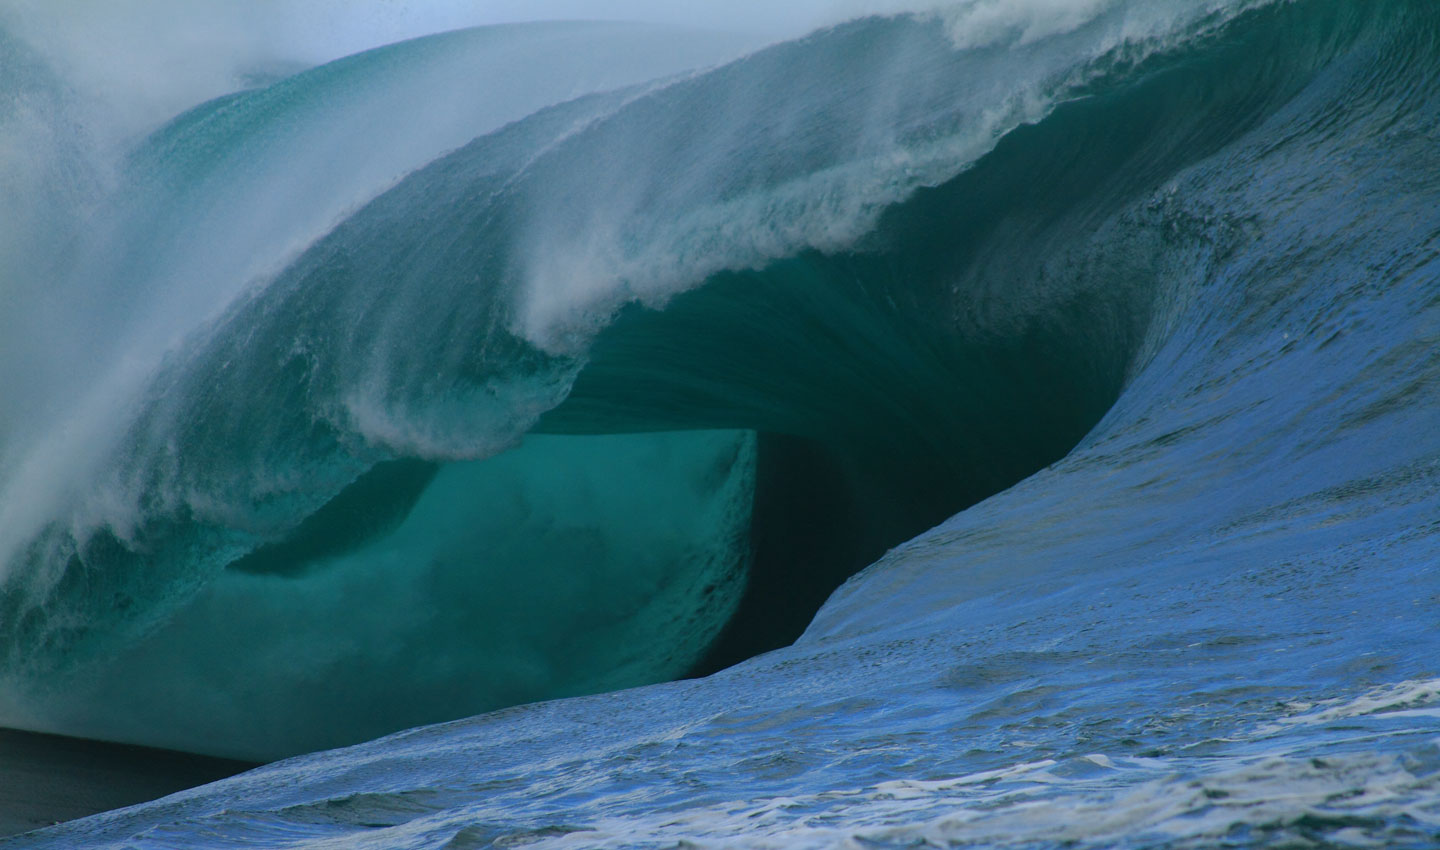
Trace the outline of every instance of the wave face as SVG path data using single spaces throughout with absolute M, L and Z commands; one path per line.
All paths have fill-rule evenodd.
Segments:
M 734 58 L 733 47 L 632 26 L 571 25 L 466 31 L 366 53 L 196 107 L 134 146 L 114 176 L 80 167 L 94 151 L 35 147 L 44 196 L 13 214 L 37 236 L 7 248 L 2 392 L 20 402 L 0 415 L 0 718 L 12 725 L 261 759 L 354 742 L 412 725 L 552 699 L 283 762 L 152 804 L 32 833 L 16 846 L 836 846 L 1425 846 L 1440 841 L 1434 603 L 1440 596 L 1440 147 L 1440 10 L 1424 0 L 962 5 L 936 12 L 862 19 Z M 455 101 L 454 75 L 528 50 L 557 78 L 434 129 L 425 104 Z M 41 60 L 0 39 L 0 67 L 22 68 L 11 103 L 72 108 Z M 17 139 L 82 138 L 13 105 L 0 120 Z

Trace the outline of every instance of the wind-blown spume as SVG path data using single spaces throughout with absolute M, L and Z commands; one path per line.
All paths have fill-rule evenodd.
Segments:
M 796 644 L 701 679 L 517 708 L 280 763 L 211 787 L 19 839 L 18 846 L 673 846 L 681 842 L 752 846 L 1433 846 L 1440 798 L 1433 600 L 1440 598 L 1437 153 L 1440 12 L 1421 0 L 1300 0 L 1168 16 L 1169 7 L 1097 3 L 1056 31 L 1028 5 L 963 4 L 957 14 L 860 21 L 683 80 L 558 103 L 425 166 L 349 217 L 178 349 L 152 378 L 104 479 L 146 509 L 126 528 L 55 522 L 36 539 L 76 551 L 42 607 L 21 604 L 52 561 L 21 561 L 7 590 L 6 647 L 35 664 L 6 687 L 14 717 L 60 717 L 67 728 L 140 736 L 87 706 L 119 705 L 154 728 L 173 723 L 146 691 L 175 685 L 176 660 L 199 634 L 195 665 L 238 658 L 249 682 L 285 681 L 286 665 L 263 662 L 283 622 L 317 609 L 325 621 L 281 654 L 292 672 L 350 637 L 394 634 L 408 589 L 483 590 L 491 581 L 410 553 L 483 561 L 462 530 L 515 531 L 513 564 L 562 563 L 566 537 L 527 536 L 513 504 L 616 543 L 619 564 L 674 529 L 732 557 L 665 558 L 683 645 L 690 653 L 719 627 L 701 596 L 743 597 L 730 627 L 764 621 L 787 579 L 887 553 L 833 594 Z M 962 95 L 979 81 L 1014 82 L 1030 124 L 977 124 Z M 434 664 L 459 683 L 476 656 L 429 641 L 379 665 Z M 287 732 L 289 748 L 357 718 L 307 693 L 325 711 Z M 745 119 L 715 106 L 726 97 L 774 106 Z M 650 495 L 616 475 L 651 458 Z M 252 590 L 270 610 L 226 613 Z M 255 695 L 218 693 L 231 706 L 266 707 Z M 519 451 L 484 455 L 524 431 Z M 862 56 L 891 76 L 853 73 Z M 607 196 L 625 216 L 600 219 Z

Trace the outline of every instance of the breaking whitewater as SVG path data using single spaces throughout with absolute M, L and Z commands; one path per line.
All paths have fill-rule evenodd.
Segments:
M 9 840 L 14 848 L 949 847 L 1435 847 L 1440 841 L 1440 5 L 1424 0 L 974 2 L 909 14 L 858 19 L 774 44 L 654 24 L 545 23 L 479 27 L 401 42 L 314 66 L 256 68 L 227 94 L 144 119 L 95 103 L 26 27 L 0 31 L 0 724 L 273 763 L 236 778 Z

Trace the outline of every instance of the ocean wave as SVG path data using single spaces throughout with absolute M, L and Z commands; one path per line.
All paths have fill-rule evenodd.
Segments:
M 131 153 L 116 199 L 98 208 L 53 301 L 23 289 L 9 297 L 44 329 L 76 309 L 96 340 L 72 339 L 35 394 L 37 414 L 0 419 L 2 712 L 9 724 L 263 759 L 509 705 L 710 673 L 706 678 L 517 708 L 280 764 L 212 788 L 39 836 L 33 842 L 117 843 L 165 821 L 151 843 L 266 841 L 279 846 L 740 845 L 1281 846 L 1288 842 L 1421 844 L 1435 837 L 1428 609 L 1435 595 L 1437 468 L 1434 125 L 1439 17 L 1423 2 L 986 4 L 854 21 L 712 65 L 658 51 L 647 71 L 564 95 L 560 87 L 435 128 L 391 116 L 450 90 L 431 72 L 493 61 L 494 45 L 597 44 L 630 54 L 656 37 L 622 27 L 483 30 L 387 48 L 197 107 Z M 370 136 L 380 160 L 348 169 Z M 0 354 L 49 343 L 30 333 Z

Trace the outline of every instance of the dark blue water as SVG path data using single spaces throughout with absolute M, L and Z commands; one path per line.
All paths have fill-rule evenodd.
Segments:
M 1428 847 L 1440 842 L 1440 674 L 1433 660 L 1440 584 L 1440 10 L 1425 2 L 1304 0 L 1200 9 L 1112 4 L 1047 18 L 1018 3 L 1009 19 L 964 4 L 948 15 L 859 20 L 698 72 L 653 47 L 670 36 L 608 27 L 468 32 L 386 48 L 200 106 L 135 145 L 113 192 L 50 260 L 21 251 L 11 268 L 44 269 L 64 299 L 18 285 L 8 299 L 30 325 L 106 330 L 102 338 L 10 335 L 1 372 L 27 411 L 0 417 L 2 715 L 9 724 L 262 759 L 396 735 L 281 762 L 215 785 L 12 840 L 17 847 Z M 561 97 L 544 92 L 509 117 L 408 148 L 368 183 L 318 166 L 355 156 L 353 127 L 412 103 L 451 92 L 438 83 L 518 38 L 558 52 L 555 37 L 647 59 L 654 71 Z

